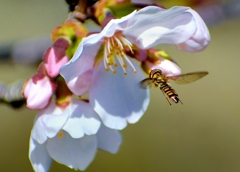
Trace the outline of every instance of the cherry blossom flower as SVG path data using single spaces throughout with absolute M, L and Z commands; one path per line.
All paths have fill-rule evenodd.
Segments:
M 120 19 L 112 19 L 103 29 L 100 33 L 91 35 L 83 39 L 72 59 L 60 69 L 60 73 L 65 79 L 70 90 L 77 95 L 81 95 L 89 91 L 89 100 L 93 108 L 99 115 L 106 126 L 115 129 L 122 129 L 126 127 L 128 123 L 134 123 L 138 121 L 145 112 L 149 103 L 149 91 L 138 88 L 138 83 L 144 78 L 143 74 L 137 63 L 126 55 L 126 50 L 133 52 L 134 49 L 148 49 L 159 44 L 175 44 L 181 50 L 192 52 L 203 50 L 207 45 L 210 40 L 209 32 L 205 24 L 197 13 L 191 9 L 186 7 L 174 7 L 168 10 L 153 6 L 150 6 L 134 12 Z M 113 74 L 107 72 L 111 70 Z
M 121 140 L 121 136 L 119 132 L 110 129 L 102 125 L 98 116 L 87 102 L 77 100 L 73 100 L 65 109 L 62 109 L 53 102 L 46 108 L 39 111 L 36 117 L 30 140 L 29 158 L 35 171 L 40 172 L 46 172 L 50 167 L 52 159 L 67 166 L 76 170 L 85 170 L 92 161 L 94 159 L 97 149 L 101 149 L 113 153 L 117 153 Z

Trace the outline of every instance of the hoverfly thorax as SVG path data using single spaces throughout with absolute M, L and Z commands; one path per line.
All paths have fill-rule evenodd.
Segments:
M 149 74 L 149 78 L 151 78 L 155 84 L 159 84 L 165 82 L 166 82 L 166 77 L 165 76 L 160 69 L 156 69 L 152 70 Z

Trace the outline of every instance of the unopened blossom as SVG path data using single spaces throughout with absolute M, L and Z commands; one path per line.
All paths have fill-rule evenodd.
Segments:
M 66 50 L 69 45 L 70 45 L 69 41 L 65 38 L 58 38 L 51 47 L 47 49 L 43 56 L 43 61 L 39 66 L 38 72 L 25 83 L 23 90 L 23 95 L 27 101 L 27 107 L 30 109 L 42 109 L 46 107 L 49 103 L 56 89 L 57 85 L 53 79 L 59 75 L 59 70 L 61 66 L 65 64 L 68 60 L 68 58 L 66 55 Z
M 56 85 L 55 82 L 50 79 L 45 73 L 43 65 L 40 65 L 38 73 L 36 74 L 25 83 L 23 90 L 23 96 L 25 97 L 27 105 L 26 106 L 30 109 L 42 109 L 46 107 L 49 103 L 53 94 L 56 89 Z
M 165 51 L 161 50 L 148 49 L 146 52 L 146 61 L 145 59 L 142 63 L 142 67 L 147 74 L 149 74 L 151 70 L 155 69 L 159 69 L 167 76 L 176 76 L 181 74 L 181 70 L 180 68 L 174 60 L 170 58 L 168 54 Z
M 64 110 L 53 102 L 45 109 L 38 112 L 34 124 L 31 135 L 30 142 L 29 158 L 35 171 L 40 172 L 48 171 L 53 158 L 56 161 L 76 170 L 85 170 L 92 161 L 94 159 L 97 149 L 102 149 L 112 153 L 116 153 L 121 143 L 121 136 L 119 132 L 110 129 L 102 125 L 98 116 L 87 102 L 78 100 L 73 100 Z
M 60 38 L 55 41 L 57 42 L 54 42 L 53 46 L 47 49 L 43 56 L 43 63 L 45 67 L 47 74 L 51 77 L 56 77 L 58 74 L 59 76 L 59 71 L 60 67 L 66 63 L 67 63 L 68 59 L 67 54 L 66 56 L 66 51 L 70 44 L 69 42 L 70 41 L 65 38 Z
M 198 14 L 190 8 L 184 7 L 174 7 L 168 10 L 158 7 L 150 6 L 134 12 L 120 19 L 112 19 L 103 29 L 100 33 L 91 35 L 83 39 L 72 59 L 60 69 L 60 73 L 65 79 L 71 91 L 77 95 L 81 95 L 89 91 L 90 104 L 99 115 L 106 126 L 115 129 L 122 129 L 126 127 L 128 123 L 136 123 L 145 112 L 149 103 L 149 91 L 138 88 L 138 84 L 144 77 L 143 73 L 134 59 L 129 58 L 126 54 L 126 50 L 133 52 L 134 49 L 148 49 L 159 44 L 175 44 L 181 50 L 192 52 L 203 50 L 207 45 L 210 40 L 209 32 L 205 24 Z

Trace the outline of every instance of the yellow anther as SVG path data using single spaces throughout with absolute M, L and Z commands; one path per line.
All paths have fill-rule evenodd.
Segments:
M 124 76 L 128 75 L 126 74 L 128 73 L 124 72 Z
M 135 73 L 138 71 L 134 70 L 134 74 Z
M 64 136 L 65 135 L 61 132 L 58 132 L 58 136 L 59 138 L 63 138 Z
M 104 69 L 106 70 L 107 73 L 109 70 L 109 68 Z
M 115 74 L 117 73 L 116 70 L 113 70 L 112 73 Z
M 123 64 L 122 67 L 125 68 L 128 66 L 125 64 Z
M 114 64 L 115 67 L 118 67 L 118 64 Z

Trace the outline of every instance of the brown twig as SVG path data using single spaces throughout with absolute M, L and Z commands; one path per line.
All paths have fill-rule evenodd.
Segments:
M 74 17 L 82 22 L 84 22 L 87 18 L 87 9 L 88 5 L 86 4 L 88 4 L 88 0 L 79 0 L 77 6 L 76 5 L 75 10 L 73 14 L 74 14 Z

